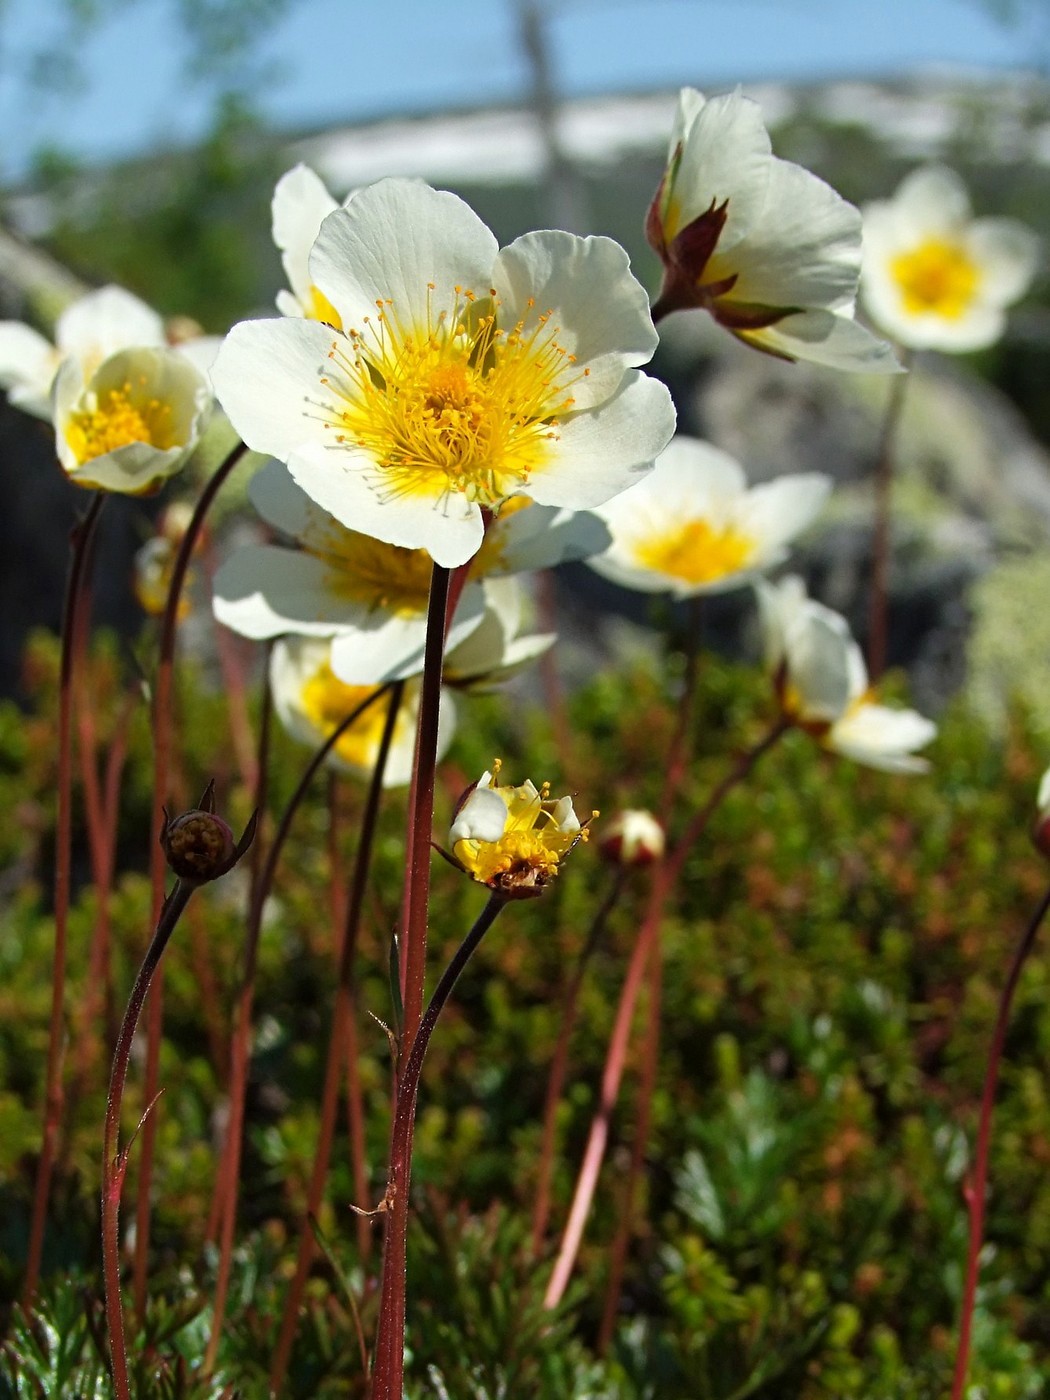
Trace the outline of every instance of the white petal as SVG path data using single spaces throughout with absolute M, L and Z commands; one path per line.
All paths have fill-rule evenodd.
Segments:
M 80 359 L 87 377 L 101 362 L 116 352 L 127 348 L 164 345 L 165 341 L 163 320 L 151 307 L 123 288 L 110 284 L 77 300 L 62 313 L 56 325 L 56 343 L 63 355 L 74 354 Z
M 1010 305 L 1026 292 L 1035 275 L 1039 261 L 1040 241 L 1029 228 L 1015 220 L 1003 218 L 989 218 L 975 221 L 969 231 L 967 240 L 968 250 L 980 269 L 979 296 L 998 307 Z
M 926 760 L 914 756 L 914 751 L 927 745 L 936 736 L 936 725 L 910 708 L 901 710 L 875 704 L 863 704 L 854 708 L 832 727 L 824 741 L 827 747 L 858 762 L 887 771 L 908 772 L 925 771 L 929 766 Z
M 46 338 L 27 325 L 14 321 L 0 322 L 0 386 L 7 390 L 9 401 L 26 412 L 47 420 L 51 418 L 50 391 L 59 363 L 57 351 Z
M 367 684 L 408 677 L 422 673 L 425 657 L 426 617 L 394 616 L 375 613 L 363 618 L 353 630 L 343 630 L 332 638 L 332 671 L 349 684 Z M 464 592 L 448 634 L 446 648 L 451 650 L 466 642 L 482 623 L 484 615 L 484 598 L 481 588 L 470 586 Z
M 1050 768 L 1048 768 L 1041 780 L 1038 792 L 1037 801 L 1037 807 L 1041 817 L 1050 812 Z
M 817 473 L 789 475 L 751 489 L 740 508 L 739 527 L 759 543 L 763 567 L 792 540 L 810 526 L 824 507 L 832 487 L 831 478 Z
M 300 163 L 280 178 L 275 188 L 272 203 L 272 231 L 274 242 L 282 254 L 282 263 L 290 286 L 301 307 L 309 300 L 311 284 L 309 269 L 309 255 L 324 218 L 339 206 L 320 178 L 310 167 Z
M 924 238 L 934 235 L 954 232 L 967 223 L 971 216 L 971 203 L 965 183 L 954 171 L 945 166 L 929 165 L 915 170 L 905 177 L 895 194 L 892 201 L 901 229 L 907 229 Z
M 275 459 L 269 459 L 251 478 L 248 488 L 249 499 L 262 518 L 273 528 L 302 543 L 312 544 L 315 539 L 327 538 L 328 530 L 341 528 L 294 481 L 285 465 Z
M 489 526 L 478 562 L 486 577 L 552 568 L 563 562 L 584 559 L 607 548 L 611 540 L 608 528 L 598 514 L 590 511 L 568 511 L 556 507 L 531 505 L 497 516 Z
M 800 166 L 774 158 L 771 163 L 765 204 L 749 235 L 726 256 L 720 244 L 705 273 L 704 282 L 714 282 L 733 273 L 738 279 L 723 301 L 731 306 L 738 302 L 780 307 L 851 309 L 855 300 L 861 257 L 861 217 L 859 211 L 824 182 Z
M 370 458 L 348 446 L 339 448 L 310 443 L 290 456 L 287 464 L 293 478 L 311 498 L 348 528 L 406 548 L 425 548 L 436 563 L 453 568 L 473 557 L 482 542 L 484 529 L 480 508 L 460 493 L 402 495 L 394 497 L 385 495 L 382 471 Z
M 461 808 L 451 826 L 449 835 L 450 843 L 454 846 L 459 840 L 474 840 L 484 842 L 497 842 L 503 835 L 507 823 L 508 807 L 496 788 L 478 785 L 471 793 Z
M 789 627 L 785 639 L 785 651 L 789 680 L 797 692 L 803 719 L 833 721 L 843 714 L 851 696 L 849 650 L 853 644 L 847 623 L 838 614 L 808 599 L 806 605 Z
M 250 448 L 287 460 L 289 454 L 306 442 L 324 442 L 327 436 L 318 404 L 327 397 L 321 379 L 327 375 L 330 364 L 328 357 L 336 335 L 331 328 L 310 320 L 276 318 L 238 323 L 226 337 L 210 374 L 217 396 L 237 432 Z
M 602 402 L 618 389 L 625 369 L 648 363 L 657 347 L 658 336 L 651 318 L 646 291 L 630 273 L 628 255 L 616 242 L 604 237 L 580 238 L 564 232 L 546 231 L 525 234 L 499 253 L 491 280 L 501 300 L 500 323 L 506 327 L 521 322 L 527 335 L 538 326 L 540 316 L 549 315 L 548 326 L 559 346 L 576 361 L 571 371 L 578 377 L 572 390 L 577 410 Z
M 863 373 L 894 374 L 903 370 L 891 347 L 850 318 L 825 311 L 810 311 L 791 316 L 764 330 L 738 333 L 740 339 L 779 355 L 840 370 Z
M 358 192 L 345 208 L 336 210 L 324 221 L 310 258 L 310 279 L 321 289 L 341 315 L 344 326 L 361 329 L 365 317 L 376 318 L 378 297 L 393 304 L 384 309 L 394 322 L 407 329 L 426 326 L 428 314 L 436 318 L 443 310 L 451 312 L 457 302 L 456 286 L 487 297 L 498 247 L 497 240 L 469 206 L 451 193 L 436 191 L 418 181 L 387 179 Z
M 688 100 L 695 113 L 686 130 L 678 169 L 665 191 L 665 233 L 669 239 L 702 214 L 728 200 L 726 222 L 718 241 L 719 252 L 725 253 L 751 232 L 764 204 L 771 165 L 771 146 L 758 104 L 738 91 L 708 100 L 696 111 L 695 94 Z
M 312 554 L 280 547 L 248 545 L 232 554 L 217 571 L 214 582 L 213 610 L 219 621 L 242 635 L 258 640 L 289 633 L 327 637 L 341 628 L 364 625 L 371 614 L 367 606 L 344 597 L 333 587 L 332 568 Z M 384 619 L 376 618 L 376 626 Z
M 534 473 L 528 484 L 528 494 L 539 503 L 578 509 L 596 506 L 633 484 L 650 466 L 674 434 L 675 412 L 666 386 L 636 371 L 628 371 L 622 388 L 616 396 L 593 411 L 573 415 L 562 423 L 553 459 Z

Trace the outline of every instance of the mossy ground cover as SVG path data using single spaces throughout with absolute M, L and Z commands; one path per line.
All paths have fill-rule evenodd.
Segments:
M 636 1050 L 573 1287 L 554 1315 L 541 1306 L 556 1238 L 535 1259 L 529 1241 L 543 1099 L 565 985 L 612 872 L 584 847 L 545 897 L 509 908 L 466 972 L 431 1044 L 419 1108 L 409 1278 L 410 1396 L 722 1400 L 854 1397 L 934 1400 L 948 1393 L 966 1242 L 963 1188 L 996 1001 L 1011 951 L 1050 875 L 1027 839 L 1045 755 L 1018 714 L 1000 743 L 960 709 L 945 716 L 928 777 L 888 777 L 821 754 L 803 733 L 790 733 L 726 801 L 689 862 L 665 927 L 660 1060 L 641 1205 L 613 1344 L 598 1356 L 596 1341 L 636 1120 Z M 264 921 L 234 1287 L 215 1377 L 199 1380 L 213 1290 L 214 1254 L 206 1239 L 244 923 L 243 871 L 200 892 L 168 953 L 149 1312 L 130 1355 L 140 1396 L 263 1396 L 312 1160 L 334 978 L 329 809 L 323 778 L 298 816 Z M 39 1132 L 50 991 L 55 649 L 41 639 L 27 657 L 31 710 L 0 709 L 0 889 L 4 913 L 0 947 L 0 1280 L 5 1308 L 0 1395 L 105 1396 L 96 1208 L 108 1047 L 148 934 L 149 731 L 144 703 L 131 717 L 114 897 L 112 994 L 92 1025 L 84 1022 L 85 951 L 97 910 L 83 830 L 78 833 L 64 1130 L 39 1306 L 30 1320 L 16 1306 Z M 1038 944 L 1015 1003 L 999 1095 L 971 1394 L 1036 1398 L 1050 1369 L 1050 1020 L 1046 955 Z M 380 1020 L 391 1019 L 388 955 L 402 878 L 403 794 L 386 799 L 359 961 L 359 1034 L 372 1200 L 358 1202 L 342 1123 L 288 1396 L 365 1395 L 358 1331 L 374 1329 L 380 1228 L 362 1259 L 353 1205 L 374 1206 L 383 1194 L 391 1060 Z M 657 804 L 677 685 L 646 666 L 598 676 L 570 701 L 571 742 L 564 771 L 544 712 L 499 696 L 471 701 L 440 782 L 438 831 L 459 792 L 499 753 L 509 779 L 550 777 L 584 809 Z M 554 1229 L 563 1221 L 592 1111 L 617 996 L 646 895 L 639 873 L 616 908 L 584 984 L 559 1130 Z M 696 808 L 771 717 L 767 683 L 753 670 L 705 657 L 682 813 Z M 179 779 L 190 802 L 212 776 L 235 828 L 249 806 L 232 766 L 224 699 L 186 667 L 179 678 Z M 435 867 L 430 965 L 442 966 L 478 912 L 481 892 L 438 861 Z M 101 747 L 119 725 L 126 658 L 105 640 L 94 651 L 91 680 Z M 305 752 L 276 736 L 269 810 L 279 811 L 300 774 Z M 337 878 L 348 870 L 363 793 L 341 788 Z M 140 1112 L 141 1065 L 129 1080 L 128 1126 Z

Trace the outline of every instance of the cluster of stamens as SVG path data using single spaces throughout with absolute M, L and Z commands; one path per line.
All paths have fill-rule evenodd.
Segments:
M 428 286 L 426 323 L 421 328 L 404 324 L 390 299 L 377 301 L 377 314 L 331 343 L 329 372 L 321 380 L 329 398 L 321 405 L 324 421 L 333 431 L 333 443 L 360 448 L 379 466 L 376 488 L 384 499 L 419 493 L 440 496 L 455 492 L 490 509 L 521 488 L 549 457 L 560 419 L 574 408 L 572 388 L 588 371 L 575 369 L 575 357 L 560 346 L 551 311 L 523 318 L 507 329 L 499 325 L 500 303 L 494 288 L 482 300 L 468 289 L 456 287 L 453 308 L 434 312 L 432 284 Z
M 636 558 L 645 567 L 693 585 L 711 583 L 726 577 L 746 567 L 754 555 L 754 540 L 731 525 L 717 526 L 702 518 L 693 518 L 644 535 L 635 544 Z
M 72 414 L 66 428 L 66 438 L 79 463 L 83 464 L 133 443 L 140 442 L 164 449 L 172 444 L 171 405 L 154 397 L 137 403 L 133 399 L 134 388 L 129 380 L 122 385 L 88 397 L 91 406 Z

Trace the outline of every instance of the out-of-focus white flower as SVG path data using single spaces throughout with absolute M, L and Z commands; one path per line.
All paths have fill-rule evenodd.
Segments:
M 341 329 L 339 314 L 311 278 L 309 266 L 310 253 L 325 218 L 340 206 L 319 177 L 310 167 L 300 163 L 280 178 L 275 188 L 272 203 L 272 231 L 274 242 L 282 255 L 282 262 L 290 290 L 279 290 L 276 300 L 277 309 L 284 315 L 312 319 Z
M 791 577 L 774 586 L 761 579 L 755 584 L 763 625 L 767 667 L 773 675 L 784 714 L 793 723 L 807 730 L 827 749 L 870 767 L 897 772 L 920 772 L 928 770 L 928 761 L 915 755 L 936 736 L 936 725 L 913 710 L 893 708 L 878 703 L 869 687 L 864 659 L 843 617 L 807 596 L 801 579 Z
M 159 315 L 132 293 L 112 284 L 84 296 L 66 308 L 57 320 L 54 345 L 34 329 L 20 322 L 0 322 L 0 386 L 7 390 L 10 402 L 24 411 L 49 421 L 52 417 L 52 388 L 61 363 L 69 358 L 77 362 L 82 378 L 88 381 L 105 359 L 127 348 L 160 346 L 165 343 L 164 323 Z
M 588 832 L 576 816 L 570 796 L 552 800 L 547 782 L 537 789 L 530 780 L 519 786 L 499 786 L 500 763 L 497 759 L 491 772 L 486 771 L 461 802 L 450 830 L 451 859 L 477 882 L 514 899 L 539 895 L 556 876 L 563 858 Z
M 1037 848 L 1043 855 L 1050 857 L 1050 768 L 1044 774 L 1041 780 L 1037 797 L 1037 819 L 1032 833 L 1033 841 Z
M 275 711 L 291 737 L 317 749 L 349 714 L 381 687 L 348 685 L 338 679 L 331 669 L 329 642 L 314 638 L 285 638 L 276 642 L 271 652 L 270 679 Z M 331 765 L 361 778 L 370 778 L 376 762 L 391 699 L 379 699 L 339 737 L 330 754 Z M 384 774 L 384 787 L 407 785 L 412 775 L 420 693 L 419 680 L 410 680 L 405 686 Z M 438 759 L 446 752 L 455 728 L 455 706 L 450 696 L 443 692 L 439 714 Z
M 1000 337 L 1005 325 L 1005 308 L 1020 298 L 1031 283 L 1037 266 L 1039 243 L 1032 231 L 1016 220 L 1004 218 L 973 218 L 967 189 L 956 173 L 942 166 L 926 166 L 909 174 L 891 199 L 874 203 L 865 208 L 862 290 L 865 307 L 881 329 L 907 348 L 962 352 L 987 347 Z
M 557 639 L 554 633 L 523 634 L 523 595 L 521 586 L 515 577 L 488 579 L 484 585 L 485 609 L 480 624 L 462 641 L 447 651 L 444 659 L 443 678 L 445 684 L 464 690 L 481 691 L 492 688 L 514 676 L 548 650 Z M 333 648 L 333 666 L 338 670 L 336 656 L 339 642 Z
M 249 486 L 249 495 L 264 520 L 299 546 L 268 545 L 243 547 L 223 563 L 214 580 L 214 611 L 221 622 L 244 635 L 259 640 L 287 633 L 339 637 L 332 658 L 336 670 L 349 684 L 377 683 L 420 670 L 424 653 L 427 606 L 433 562 L 425 550 L 408 550 L 347 529 L 297 486 L 283 465 L 271 460 L 256 473 Z M 487 603 L 476 580 L 548 566 L 602 547 L 609 537 L 605 526 L 593 515 L 531 505 L 522 500 L 522 508 L 507 511 L 491 523 L 484 546 L 475 559 L 446 643 L 452 651 L 481 623 Z
M 606 860 L 615 865 L 632 867 L 649 865 L 663 858 L 666 840 L 663 828 L 650 811 L 643 809 L 625 809 L 615 815 L 609 823 L 605 824 L 599 846 L 600 853 Z
M 541 504 L 579 510 L 606 500 L 645 472 L 673 433 L 674 412 L 666 388 L 638 372 L 658 343 L 644 291 L 630 274 L 626 253 L 610 240 L 549 231 L 527 234 L 500 252 L 492 234 L 463 201 L 417 182 L 387 179 L 360 192 L 325 219 L 310 256 L 309 276 L 338 314 L 339 328 L 298 317 L 242 323 L 231 330 L 212 372 L 218 395 L 235 428 L 251 448 L 279 457 L 309 496 L 348 527 L 407 548 L 426 548 L 437 563 L 450 568 L 470 560 L 483 541 L 484 515 L 519 493 Z
M 72 481 L 84 487 L 134 495 L 149 494 L 183 466 L 198 441 L 212 403 L 210 388 L 200 371 L 176 349 L 144 347 L 120 351 L 106 358 L 87 379 L 77 359 L 64 360 L 53 387 L 57 458 Z
M 135 554 L 133 583 L 137 601 L 147 615 L 160 617 L 166 608 L 177 550 L 192 519 L 193 509 L 187 502 L 173 502 L 166 508 L 161 517 L 156 534 L 146 541 Z M 179 619 L 186 617 L 191 608 L 189 587 L 183 589 L 178 606 Z M 189 584 L 193 572 L 186 578 Z
M 810 525 L 824 505 L 831 487 L 831 479 L 820 474 L 790 475 L 748 490 L 743 470 L 731 456 L 705 442 L 678 435 L 659 457 L 653 471 L 631 488 L 596 510 L 609 527 L 613 541 L 606 552 L 587 561 L 595 571 L 627 587 L 652 592 L 669 591 L 678 597 L 721 592 L 748 582 L 754 574 L 782 562 L 788 543 Z
M 680 93 L 667 167 L 648 214 L 646 237 L 663 262 L 664 275 L 656 313 L 700 307 L 745 343 L 783 358 L 803 360 L 850 371 L 895 372 L 900 368 L 890 349 L 853 320 L 861 254 L 860 213 L 822 181 L 798 165 L 774 157 L 758 105 L 738 92 L 710 99 L 688 87 Z

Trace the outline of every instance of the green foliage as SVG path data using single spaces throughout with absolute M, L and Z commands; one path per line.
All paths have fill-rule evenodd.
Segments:
M 962 1192 L 991 1023 L 1008 953 L 1048 877 L 1026 836 L 1044 755 L 1017 714 L 998 742 L 961 710 L 946 717 L 928 778 L 890 778 L 829 759 L 803 734 L 789 734 L 724 805 L 688 863 L 662 935 L 665 972 L 660 1057 L 644 1186 L 617 1329 L 605 1356 L 594 1350 L 637 1107 L 634 1057 L 573 1287 L 555 1314 L 542 1309 L 555 1235 L 534 1255 L 530 1238 L 542 1103 L 565 987 L 610 874 L 585 845 L 545 897 L 508 910 L 471 963 L 438 1027 L 422 1082 L 410 1254 L 408 1394 L 414 1399 L 791 1400 L 930 1400 L 948 1391 L 966 1240 Z M 263 1397 L 307 1192 L 331 1007 L 335 945 L 326 892 L 332 873 L 323 781 L 297 818 L 263 926 L 237 1256 L 215 1375 L 199 1374 L 210 1327 L 214 1255 L 205 1242 L 247 893 L 240 871 L 198 894 L 166 957 L 166 1007 L 149 1314 L 131 1351 L 141 1397 Z M 149 738 L 143 706 L 132 710 L 113 900 L 114 1006 L 97 1026 L 83 1022 L 86 958 L 98 902 L 82 882 L 72 913 L 68 1141 L 57 1174 L 42 1296 L 31 1320 L 12 1310 L 0 1366 L 0 1395 L 101 1394 L 95 1197 L 108 1039 L 146 940 Z M 0 1288 L 9 1309 L 17 1294 L 39 1124 L 49 994 L 54 644 L 38 641 L 27 658 L 31 713 L 0 707 L 0 798 L 21 817 L 0 830 L 4 935 L 0 943 L 0 1172 L 5 1183 Z M 1050 999 L 1041 944 L 1019 987 L 997 1109 L 986 1252 L 975 1331 L 974 1394 L 1038 1397 L 1050 1360 L 1050 1185 Z M 400 887 L 404 796 L 385 799 L 358 967 L 358 1031 L 370 1199 L 358 1201 L 341 1123 L 287 1396 L 365 1396 L 360 1338 L 374 1331 L 379 1242 L 362 1258 L 351 1204 L 372 1207 L 384 1193 L 390 1047 L 371 1015 L 391 1021 L 389 953 Z M 571 785 L 582 807 L 656 804 L 677 685 L 646 668 L 598 676 L 571 700 Z M 623 973 L 647 893 L 641 876 L 621 898 L 583 984 L 554 1170 L 554 1231 L 565 1218 Z M 769 720 L 766 684 L 751 672 L 705 657 L 683 812 L 694 810 Z M 541 713 L 483 698 L 466 713 L 438 795 L 439 831 L 460 791 L 498 752 L 508 777 L 558 778 L 553 738 Z M 216 777 L 220 808 L 239 830 L 249 805 L 227 742 L 226 702 L 189 666 L 179 678 L 180 777 L 188 796 Z M 436 863 L 430 957 L 440 967 L 479 910 L 479 891 Z M 100 745 L 113 742 L 125 684 L 119 652 L 106 643 L 91 658 Z M 297 780 L 304 752 L 275 735 L 270 810 L 278 811 Z M 349 868 L 362 794 L 344 791 L 336 871 Z M 141 1113 L 141 1070 L 132 1067 L 125 1130 Z M 77 869 L 87 876 L 87 845 L 78 815 Z

